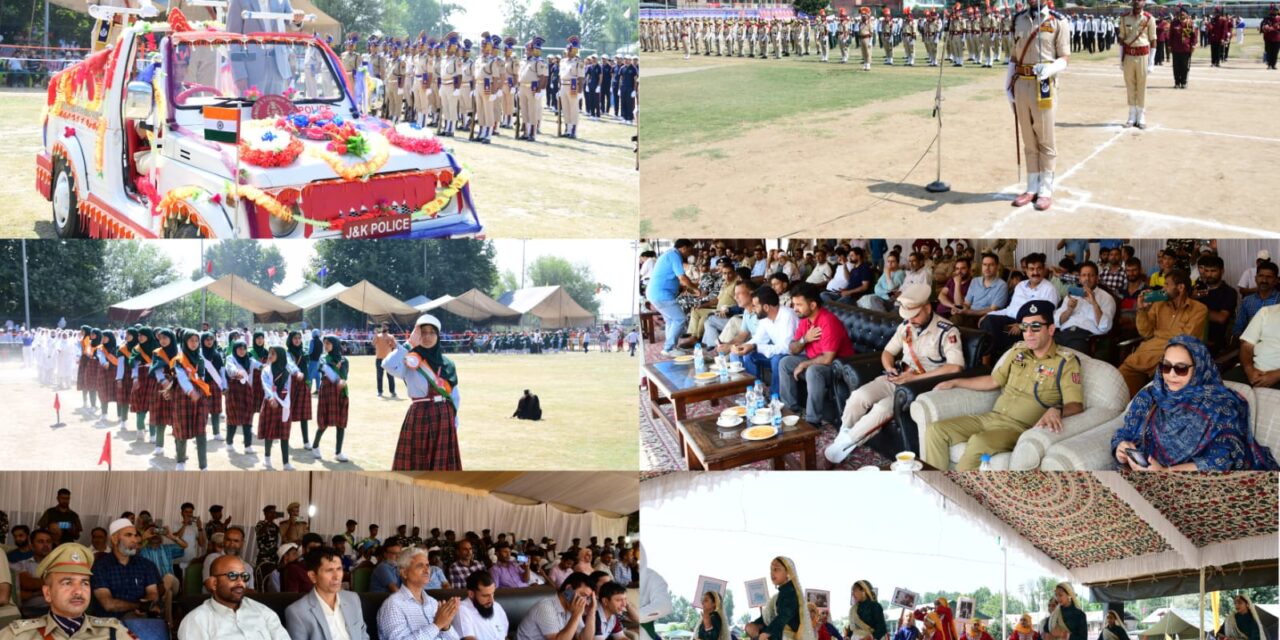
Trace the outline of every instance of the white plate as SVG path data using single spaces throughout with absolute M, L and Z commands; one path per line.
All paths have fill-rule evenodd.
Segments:
M 742 432 L 741 436 L 744 440 L 755 441 L 766 440 L 776 436 L 778 433 L 778 429 L 770 427 L 767 428 L 767 432 L 760 432 L 768 435 L 758 435 L 751 433 L 754 430 L 760 427 L 753 427 Z
M 735 415 L 731 417 L 722 416 L 716 423 L 718 427 L 725 428 L 731 428 L 739 426 L 743 424 L 743 418 Z
M 909 461 L 896 461 L 890 465 L 890 469 L 894 471 L 904 471 L 913 472 L 923 469 L 923 463 L 918 460 L 913 460 Z
M 751 418 L 751 423 L 758 426 L 761 425 L 768 425 L 771 421 L 771 417 L 767 415 L 756 415 Z

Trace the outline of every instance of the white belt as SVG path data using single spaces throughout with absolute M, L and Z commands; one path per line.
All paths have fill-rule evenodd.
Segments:
M 445 401 L 445 397 L 437 395 L 436 396 L 415 398 L 411 398 L 411 403 L 428 402 L 440 403 Z

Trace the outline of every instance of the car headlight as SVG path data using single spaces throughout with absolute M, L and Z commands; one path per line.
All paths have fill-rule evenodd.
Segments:
M 296 217 L 287 222 L 272 214 L 269 218 L 269 224 L 273 237 L 285 237 L 292 234 L 299 224 Z

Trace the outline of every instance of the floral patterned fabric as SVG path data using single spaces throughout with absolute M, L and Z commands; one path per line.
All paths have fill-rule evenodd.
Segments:
M 1275 533 L 1280 529 L 1274 507 L 1277 501 L 1280 476 L 1274 473 L 1162 473 L 1128 472 L 1126 478 L 1142 496 L 1158 510 L 1185 536 L 1198 547 L 1242 538 Z

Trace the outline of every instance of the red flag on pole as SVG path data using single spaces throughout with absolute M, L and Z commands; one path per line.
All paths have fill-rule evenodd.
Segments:
M 53 405 L 55 409 L 55 411 L 60 411 L 60 403 L 59 394 L 55 393 L 55 399 Z
M 212 260 L 208 260 L 206 264 L 206 273 L 210 275 L 212 274 L 213 270 L 213 265 Z
M 108 465 L 108 469 L 111 470 L 112 462 L 111 439 L 111 434 L 107 433 L 105 436 L 103 449 L 99 460 L 97 464 L 101 466 L 104 462 Z
M 273 278 L 275 276 L 276 272 L 276 267 L 274 266 L 270 266 L 267 270 L 268 275 Z

